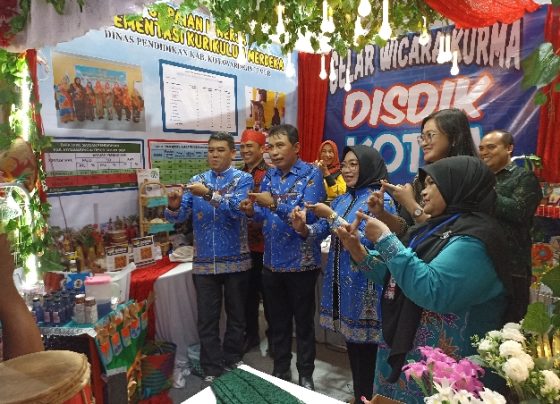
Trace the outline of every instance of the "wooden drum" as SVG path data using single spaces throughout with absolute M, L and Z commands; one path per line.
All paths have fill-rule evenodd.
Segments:
M 0 403 L 69 404 L 89 404 L 93 402 L 90 384 L 90 366 L 85 355 L 70 351 L 54 350 L 28 354 L 0 363 Z

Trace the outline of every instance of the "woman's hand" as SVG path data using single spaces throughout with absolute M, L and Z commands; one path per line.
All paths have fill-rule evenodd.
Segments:
M 365 219 L 366 223 L 365 230 L 365 235 L 368 239 L 374 243 L 376 243 L 383 234 L 391 232 L 387 225 L 381 221 L 377 219 L 367 215 L 361 211 L 358 211 L 356 215 L 356 219 L 352 225 L 357 227 L 356 223 L 358 223 Z
M 307 236 L 308 231 L 306 223 L 306 213 L 307 211 L 305 207 L 303 209 L 298 206 L 296 206 L 290 214 L 291 224 L 295 231 L 299 234 L 303 236 Z
M 403 185 L 394 185 L 389 183 L 385 181 L 381 181 L 382 185 L 381 191 L 386 191 L 401 205 L 410 212 L 411 209 L 414 210 L 413 206 L 415 206 L 416 202 L 414 196 L 414 191 L 412 185 L 408 183 Z
M 369 197 L 367 201 L 369 211 L 376 216 L 382 216 L 385 211 L 384 206 L 384 193 L 381 191 L 374 191 Z
M 314 213 L 317 217 L 322 218 L 327 218 L 331 216 L 334 212 L 329 206 L 323 203 L 319 203 L 313 204 L 305 202 L 305 207 Z
M 330 172 L 327 166 L 328 165 L 324 163 L 323 160 L 316 160 L 314 163 L 314 165 L 318 167 L 321 170 L 323 177 L 330 175 Z
M 353 223 L 339 226 L 335 231 L 335 233 L 342 243 L 344 247 L 350 254 L 355 262 L 359 262 L 363 261 L 367 254 L 365 247 L 361 244 L 360 235 L 357 229 L 359 222 L 357 224 Z

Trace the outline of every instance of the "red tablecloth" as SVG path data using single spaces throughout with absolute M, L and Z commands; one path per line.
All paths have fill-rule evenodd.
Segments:
M 164 274 L 178 265 L 178 263 L 171 263 L 167 256 L 161 260 L 149 266 L 136 269 L 131 273 L 130 292 L 129 294 L 130 298 L 138 301 L 145 300 L 154 288 L 154 284 L 158 277 Z M 148 339 L 154 339 L 155 333 L 155 316 L 154 305 L 152 305 L 148 313 L 149 321 L 147 335 Z

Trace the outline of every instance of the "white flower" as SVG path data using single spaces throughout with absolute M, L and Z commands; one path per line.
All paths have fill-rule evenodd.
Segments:
M 525 362 L 517 357 L 512 357 L 507 360 L 502 366 L 503 371 L 508 378 L 515 383 L 521 383 L 525 381 L 529 376 L 529 370 Z
M 473 400 L 476 400 L 474 396 L 469 392 L 465 390 L 460 390 L 455 392 L 453 397 L 452 398 L 452 403 L 463 404 L 469 404 L 473 403 Z
M 506 329 L 512 329 L 521 330 L 521 325 L 518 323 L 508 322 L 510 323 L 506 323 L 503 327 L 504 331 Z
M 493 331 L 488 332 L 488 336 L 492 338 L 500 338 L 502 337 L 502 333 L 501 332 L 496 330 L 491 330 Z
M 516 357 L 523 362 L 526 367 L 530 370 L 532 370 L 534 367 L 535 366 L 533 358 L 530 355 L 526 353 L 524 353 L 520 354 L 520 355 Z
M 495 342 L 486 338 L 484 338 L 479 342 L 478 349 L 482 351 L 490 351 L 494 349 L 496 344 L 495 343 Z
M 485 387 L 483 391 L 479 391 L 479 395 L 482 403 L 493 404 L 506 404 L 506 399 L 500 394 L 489 389 L 486 388 Z
M 504 339 L 517 341 L 520 342 L 524 342 L 525 338 L 521 332 L 517 329 L 513 328 L 504 328 L 502 332 L 502 336 Z
M 549 370 L 542 370 L 541 373 L 544 377 L 544 384 L 541 388 L 541 392 L 544 394 L 554 392 L 558 393 L 560 389 L 560 379 L 553 371 Z
M 524 353 L 523 347 L 522 346 L 519 342 L 511 340 L 507 340 L 501 344 L 499 348 L 499 352 L 502 357 L 505 357 L 518 356 Z

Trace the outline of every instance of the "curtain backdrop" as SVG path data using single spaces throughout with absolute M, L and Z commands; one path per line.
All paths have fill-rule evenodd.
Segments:
M 490 26 L 497 22 L 500 22 L 509 24 L 521 18 L 527 12 L 532 12 L 539 8 L 540 5 L 531 0 L 456 0 L 452 1 L 446 0 L 424 0 L 432 8 L 455 23 L 457 28 L 475 28 L 479 27 Z
M 540 124 L 537 143 L 537 150 L 536 154 L 542 158 L 543 168 L 540 174 L 541 179 L 550 182 L 560 182 L 560 135 L 558 131 L 560 124 L 560 93 L 552 89 L 560 82 L 559 76 L 548 86 L 542 89 L 548 96 L 548 101 L 541 107 L 540 116 Z M 545 27 L 545 40 L 551 42 L 557 53 L 560 46 L 560 8 L 556 7 L 549 7 Z
M 319 77 L 321 66 L 321 54 L 298 53 L 298 127 L 300 138 L 300 156 L 305 161 L 311 162 L 315 161 L 319 147 L 322 142 L 323 138 L 326 105 L 328 86 L 328 79 L 322 80 Z M 330 55 L 325 55 L 325 63 L 327 67 L 327 74 L 330 63 Z

